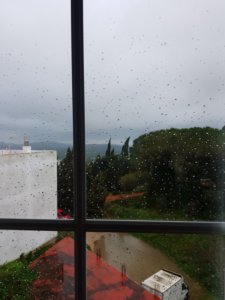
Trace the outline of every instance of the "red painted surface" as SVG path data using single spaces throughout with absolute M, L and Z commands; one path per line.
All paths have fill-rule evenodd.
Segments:
M 61 209 L 57 209 L 57 218 L 60 219 L 71 219 L 71 216 L 68 214 L 64 214 L 63 210 Z
M 31 290 L 32 299 L 37 300 L 44 300 L 57 299 L 66 300 L 75 299 L 74 294 L 74 269 L 73 265 L 74 261 L 74 242 L 72 238 L 66 237 L 49 249 L 37 259 L 28 266 L 38 272 L 38 278 L 33 282 Z M 152 295 L 137 284 L 126 277 L 124 274 L 108 264 L 89 250 L 87 250 L 87 300 L 161 300 L 156 296 Z

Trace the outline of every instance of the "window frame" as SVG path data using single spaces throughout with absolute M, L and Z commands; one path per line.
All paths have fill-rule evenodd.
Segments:
M 75 282 L 75 290 L 76 300 L 83 300 L 86 296 L 86 232 L 142 232 L 171 234 L 175 233 L 182 234 L 225 234 L 225 222 L 178 221 L 122 220 L 87 219 L 86 216 L 85 191 L 85 119 L 84 86 L 84 60 L 83 37 L 83 0 L 71 0 L 71 36 L 72 58 L 72 77 L 73 129 L 74 159 L 73 157 L 74 171 L 74 188 L 75 192 L 74 199 L 74 210 L 75 214 L 73 220 L 54 220 L 32 219 L 24 219 L 0 218 L 0 230 L 17 230 L 58 231 L 72 231 L 75 233 L 74 246 L 74 266 L 76 271 Z

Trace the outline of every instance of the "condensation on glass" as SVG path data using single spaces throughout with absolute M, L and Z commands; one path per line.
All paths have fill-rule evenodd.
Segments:
M 27 231 L 0 230 L 0 299 L 57 299 L 62 298 L 71 299 L 75 299 L 74 294 L 74 236 L 71 232 Z
M 132 234 L 122 233 L 89 232 L 86 239 L 87 245 L 86 264 L 87 262 L 87 293 L 89 297 L 98 297 L 98 299 L 114 299 L 117 294 L 118 299 L 123 299 L 129 295 L 133 299 L 162 299 L 162 297 L 170 297 L 167 299 L 187 299 L 188 295 L 192 299 L 196 300 L 203 299 L 222 299 L 224 292 L 224 236 L 202 235 L 153 234 L 145 233 Z
M 71 42 L 70 1 L 47 1 L 23 0 L 18 2 L 4 3 L 4 9 L 0 11 L 1 27 L 0 42 L 1 46 L 0 57 L 1 70 L 0 79 L 0 117 L 1 121 L 0 134 L 0 218 L 13 218 L 64 219 L 73 217 L 73 191 L 72 182 L 73 178 L 72 157 L 72 114 L 71 59 Z
M 225 4 L 220 1 L 189 1 L 181 4 L 178 0 L 168 3 L 164 1 L 126 1 L 122 4 L 118 1 L 84 0 L 84 21 L 86 120 L 87 195 L 87 216 L 94 218 L 156 219 L 179 220 L 225 220 L 223 199 L 224 187 L 225 138 L 224 107 L 225 61 L 224 14 Z

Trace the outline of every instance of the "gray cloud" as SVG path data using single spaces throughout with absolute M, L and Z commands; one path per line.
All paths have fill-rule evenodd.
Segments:
M 106 142 L 110 136 L 113 142 L 119 143 L 129 136 L 134 138 L 143 133 L 156 129 L 175 127 L 204 126 L 222 127 L 224 123 L 225 94 L 224 90 L 225 78 L 225 23 L 223 14 L 225 7 L 224 1 L 203 0 L 171 0 L 167 1 L 159 0 L 84 0 L 85 84 L 86 110 L 86 124 L 87 142 Z M 70 13 L 70 1 L 52 0 L 0 0 L 1 7 L 0 20 L 0 140 L 11 140 L 18 142 L 25 132 L 35 141 L 44 139 L 71 142 L 72 135 L 71 86 Z
M 131 132 L 131 136 L 135 137 L 142 132 L 171 127 L 208 126 L 220 127 L 224 125 L 224 107 L 225 57 L 224 53 L 225 43 L 224 19 L 223 14 L 225 3 L 210 1 L 160 1 L 138 0 L 110 1 L 97 0 L 93 1 L 85 1 L 85 24 L 86 90 L 87 110 L 87 132 L 93 132 L 94 127 L 98 128 L 97 132 L 103 139 L 111 136 L 118 140 L 119 132 L 127 133 Z
M 0 140 L 15 139 L 15 142 L 21 141 L 25 132 L 29 135 L 32 141 L 39 140 L 50 140 L 71 141 L 72 134 L 71 89 L 70 13 L 70 8 L 69 1 L 52 0 L 44 1 L 27 0 L 15 1 L 17 0 L 5 1 L 1 0 L 0 23 L 0 64 L 1 68 L 0 81 Z

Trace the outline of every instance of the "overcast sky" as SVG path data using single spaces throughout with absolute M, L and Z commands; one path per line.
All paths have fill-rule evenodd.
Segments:
M 210 126 L 220 128 L 225 124 L 225 20 L 224 16 L 225 1 L 218 0 L 85 0 L 84 5 L 85 79 L 86 114 L 86 129 L 87 143 L 98 143 L 105 142 L 111 137 L 113 143 L 120 143 L 130 135 L 132 139 L 143 133 L 159 129 L 177 127 Z M 31 141 L 51 140 L 69 143 L 72 139 L 71 85 L 70 16 L 70 2 L 66 0 L 0 0 L 1 7 L 0 14 L 0 141 L 21 142 L 25 133 L 29 135 Z

